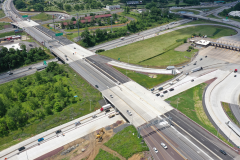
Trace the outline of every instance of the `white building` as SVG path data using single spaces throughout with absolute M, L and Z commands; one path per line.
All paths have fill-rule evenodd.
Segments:
M 240 11 L 231 11 L 228 15 L 232 16 L 236 16 L 240 17 Z
M 106 6 L 107 11 L 108 10 L 111 10 L 120 9 L 120 5 L 113 5 L 111 6 Z
M 19 43 L 15 43 L 15 44 L 4 45 L 3 47 L 5 47 L 9 50 L 11 48 L 15 49 L 15 50 L 19 49 L 17 50 L 23 50 L 20 48 L 20 44 Z

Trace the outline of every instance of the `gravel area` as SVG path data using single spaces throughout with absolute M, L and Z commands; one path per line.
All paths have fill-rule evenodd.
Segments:
M 113 132 L 116 133 L 131 125 L 132 124 L 126 123 L 124 124 L 122 124 L 122 125 L 118 127 L 113 129 Z

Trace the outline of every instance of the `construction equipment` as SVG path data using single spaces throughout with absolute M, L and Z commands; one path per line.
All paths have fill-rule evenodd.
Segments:
M 104 132 L 103 128 L 101 129 L 100 130 L 97 135 L 96 138 L 97 140 L 98 138 L 98 142 L 102 142 L 103 138 L 102 137 L 105 132 Z

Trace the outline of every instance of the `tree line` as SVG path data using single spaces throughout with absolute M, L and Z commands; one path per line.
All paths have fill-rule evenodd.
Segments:
M 21 45 L 21 51 L 17 49 L 17 50 L 10 48 L 9 51 L 6 47 L 2 47 L 0 51 L 0 72 L 6 71 L 7 70 L 12 69 L 35 62 L 46 59 L 48 59 L 50 56 L 47 54 L 45 52 L 42 48 L 32 48 L 28 53 L 25 45 Z
M 240 9 L 240 3 L 237 3 L 236 5 L 228 9 L 224 9 L 223 11 L 218 14 L 222 16 L 230 16 L 228 14 L 230 13 L 228 12 L 235 11 L 239 11 Z M 240 17 L 236 16 L 231 16 L 229 17 L 239 18 L 240 18 Z
M 41 72 L 37 72 L 33 75 L 17 79 L 17 80 L 0 86 L 0 137 L 7 136 L 10 132 L 15 130 L 22 129 L 22 131 L 26 124 L 34 122 L 36 120 L 43 120 L 47 115 L 51 115 L 57 112 L 61 112 L 64 108 L 71 104 L 76 103 L 80 98 L 75 98 L 72 92 L 72 88 L 62 80 L 65 78 L 68 78 L 68 73 L 64 69 L 62 65 L 61 66 L 55 62 L 50 62 L 45 70 Z

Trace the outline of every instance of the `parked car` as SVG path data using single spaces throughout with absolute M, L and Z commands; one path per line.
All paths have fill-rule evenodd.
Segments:
M 43 138 L 39 138 L 38 141 L 39 142 L 43 141 L 45 139 Z
M 98 85 L 95 85 L 96 88 L 98 88 Z
M 158 151 L 154 146 L 153 149 L 155 152 L 156 153 L 158 153 Z
M 165 149 L 167 149 L 167 147 L 162 141 L 161 146 Z
M 111 98 L 114 98 L 112 97 L 114 96 L 110 95 Z
M 164 94 L 168 92 L 166 89 L 165 91 L 163 91 Z
M 160 93 L 157 93 L 156 96 L 160 96 Z
M 18 150 L 20 151 L 25 150 L 25 149 L 24 145 L 22 148 L 21 146 Z
M 62 131 L 61 130 L 57 130 L 56 133 L 57 134 L 61 133 Z
M 160 91 L 163 90 L 163 87 L 161 87 L 157 89 Z
M 152 88 L 151 91 L 154 91 L 154 88 Z

